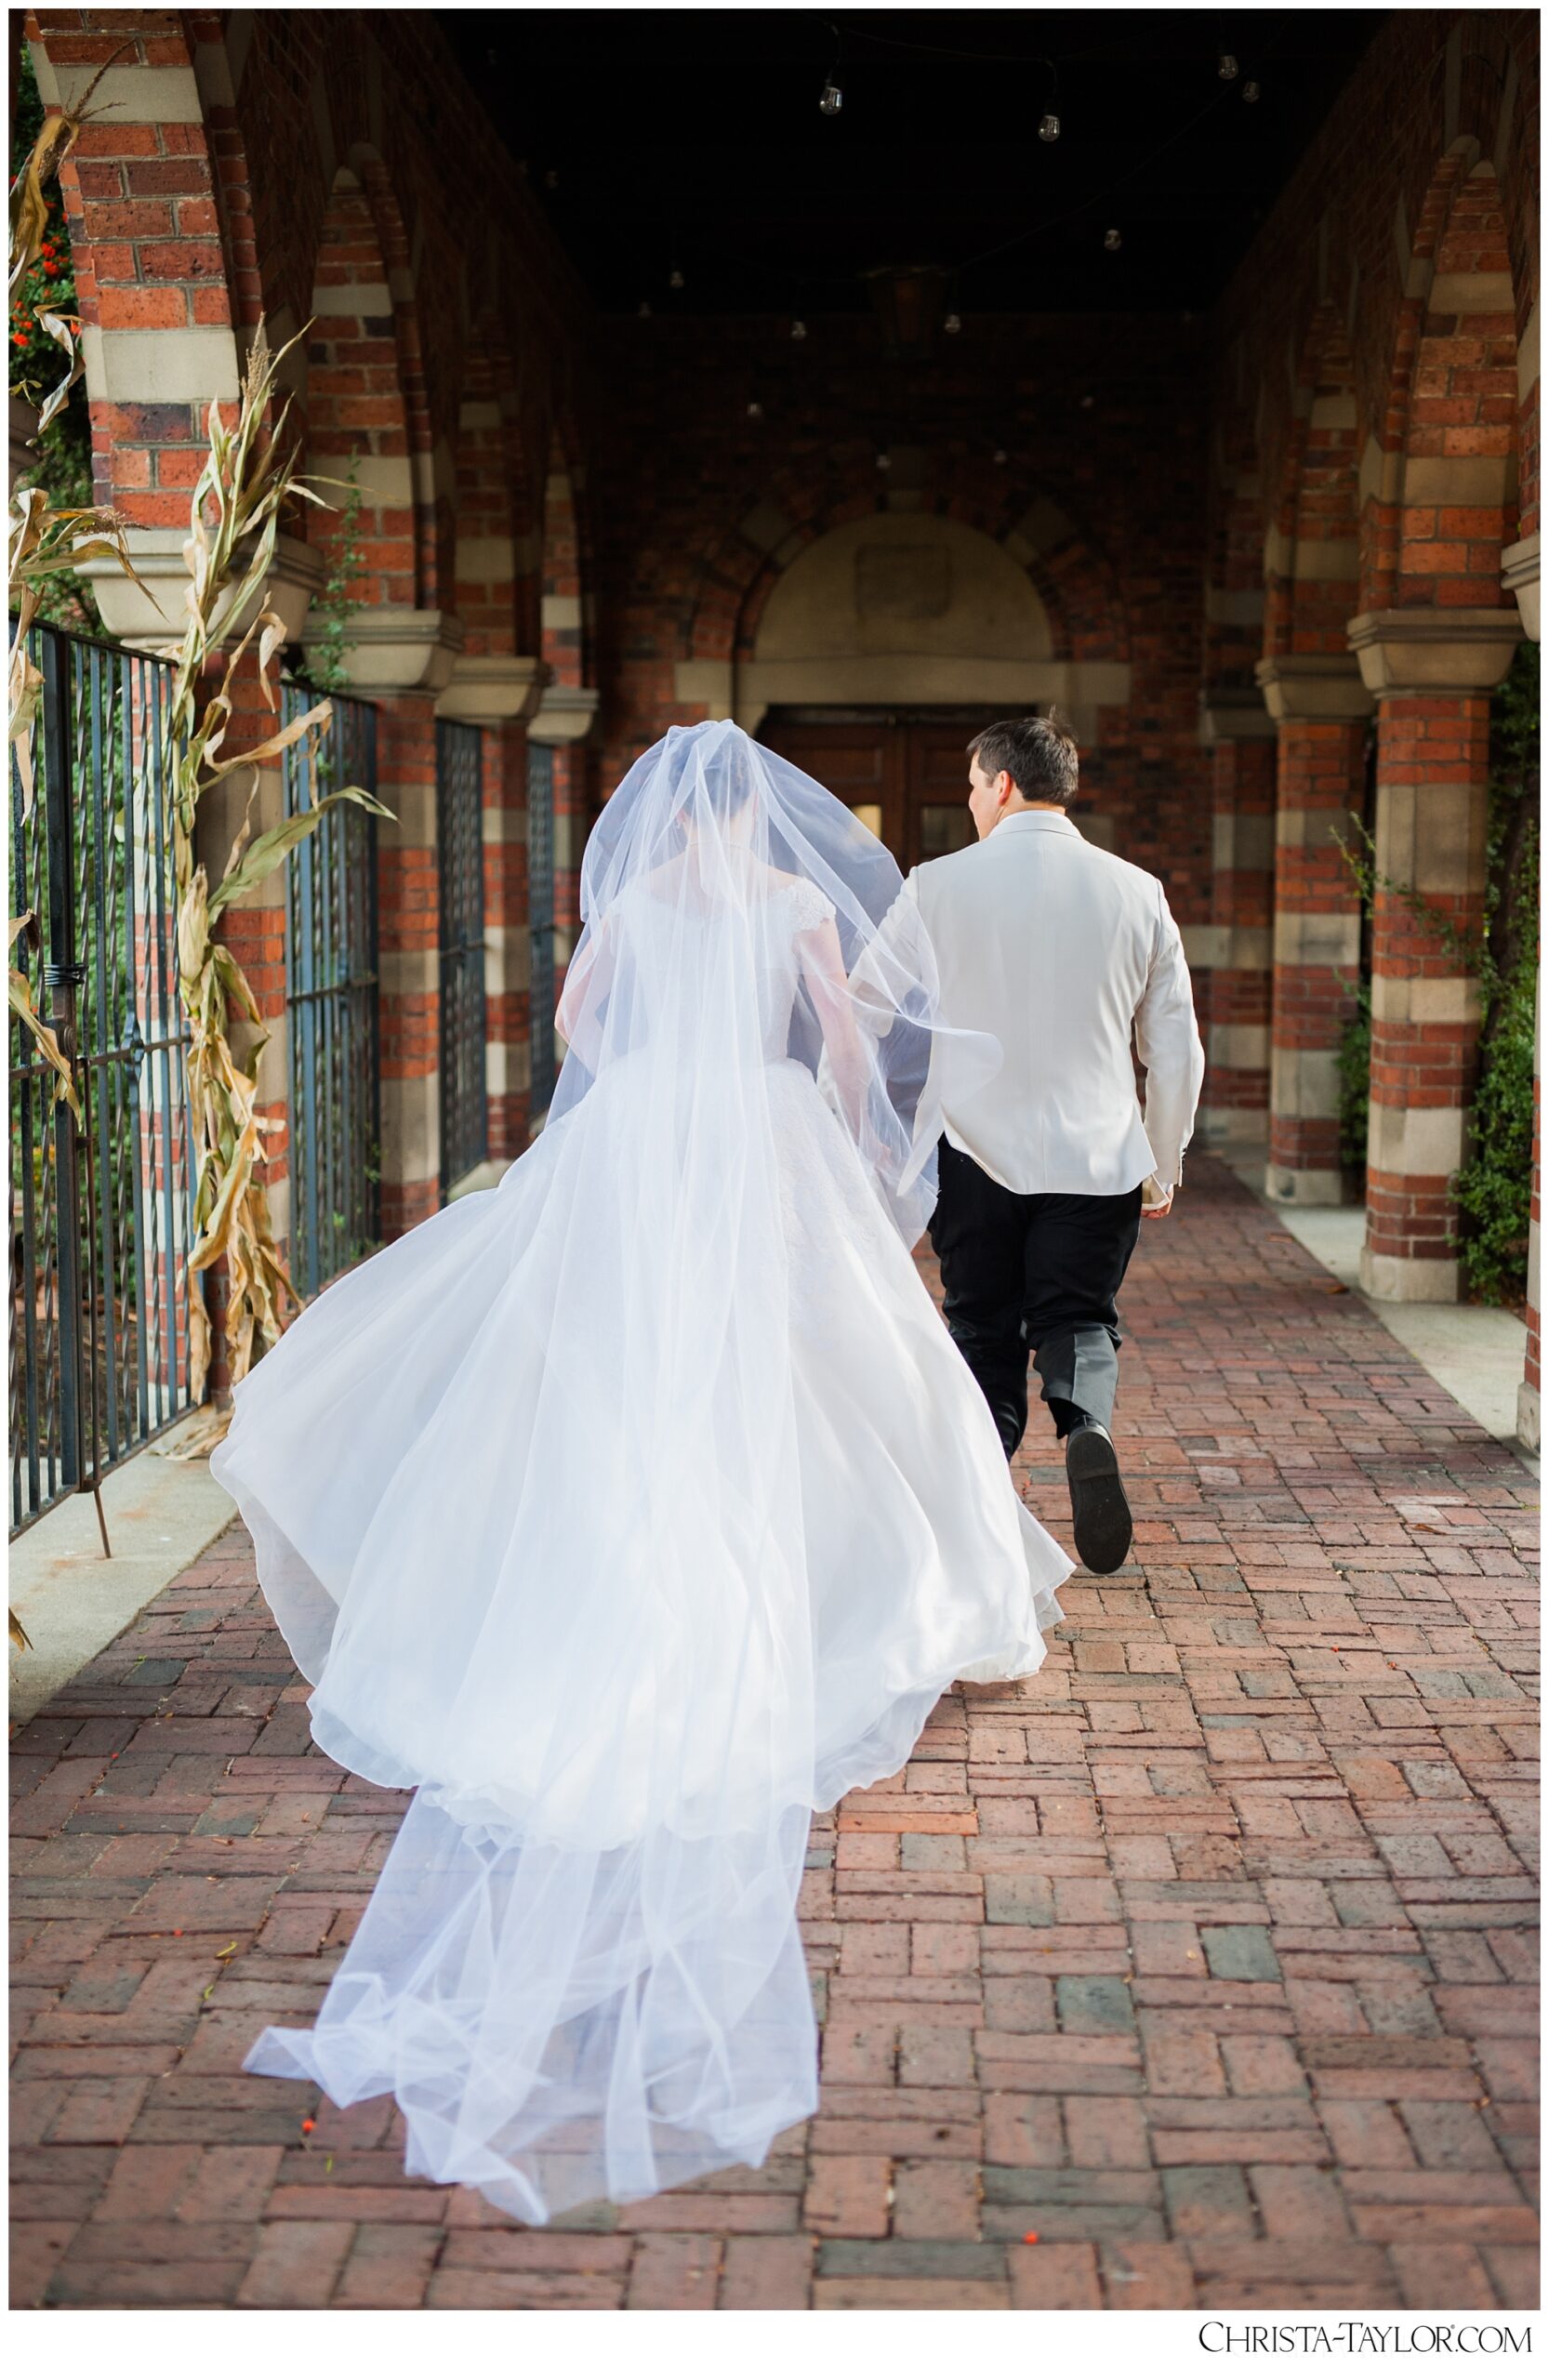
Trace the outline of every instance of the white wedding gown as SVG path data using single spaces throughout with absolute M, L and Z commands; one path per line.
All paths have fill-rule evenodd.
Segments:
M 811 883 L 760 881 L 755 1052 L 722 1038 L 665 1084 L 650 1055 L 671 1031 L 701 1031 L 725 916 L 632 883 L 615 905 L 610 932 L 636 964 L 637 1050 L 602 1070 L 493 1190 L 459 1199 L 326 1289 L 238 1389 L 232 1430 L 212 1462 L 252 1531 L 264 1593 L 307 1679 L 315 1741 L 345 1769 L 416 1794 L 311 2030 L 269 2027 L 245 2056 L 249 2070 L 313 2078 L 337 2104 L 391 2091 L 407 2119 L 407 2170 L 470 2185 L 530 2223 L 592 2198 L 637 2199 L 730 2163 L 761 2164 L 774 2135 L 816 2107 L 815 2026 L 794 1909 L 811 1815 L 904 1765 L 935 1701 L 956 1678 L 1018 1677 L 1038 1669 L 1069 1562 L 1014 1493 L 993 1423 L 845 1127 L 788 1046 L 801 943 L 832 906 Z

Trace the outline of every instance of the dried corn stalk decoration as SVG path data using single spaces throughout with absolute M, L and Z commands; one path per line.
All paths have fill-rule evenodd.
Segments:
M 242 754 L 225 752 L 235 672 L 256 641 L 258 681 L 270 708 L 276 707 L 269 671 L 285 633 L 282 620 L 260 602 L 272 564 L 281 509 L 289 497 L 321 503 L 314 491 L 291 475 L 296 454 L 282 447 L 287 403 L 270 430 L 264 429 L 281 365 L 297 341 L 272 354 L 260 324 L 247 363 L 236 423 L 228 428 L 217 401 L 207 410 L 209 454 L 191 500 L 186 629 L 166 656 L 176 662 L 164 759 L 172 793 L 179 985 L 192 1034 L 188 1061 L 192 1113 L 198 1151 L 194 1244 L 188 1256 L 192 1395 L 203 1397 L 212 1354 L 210 1324 L 193 1279 L 224 1258 L 228 1279 L 224 1326 L 232 1383 L 242 1380 L 285 1327 L 284 1305 L 298 1302 L 273 1236 L 264 1187 L 255 1176 L 265 1134 L 281 1127 L 257 1112 L 257 1061 L 270 1035 L 242 968 L 214 932 L 226 908 L 262 881 L 338 802 L 352 802 L 380 815 L 392 815 L 369 791 L 355 786 L 337 789 L 249 842 L 251 804 L 259 768 L 297 744 L 314 745 L 333 718 L 326 698 Z M 199 803 L 208 788 L 245 770 L 253 778 L 245 818 L 216 890 L 194 853 Z M 177 1449 L 181 1456 L 207 1451 L 225 1433 L 228 1414 L 214 1411 Z M 237 1064 L 228 1038 L 233 1011 L 256 1029 L 245 1065 Z M 233 635 L 216 692 L 201 696 L 201 681 Z

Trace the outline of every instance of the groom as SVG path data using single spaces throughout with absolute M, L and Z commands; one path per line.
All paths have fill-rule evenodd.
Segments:
M 1159 1219 L 1171 1210 L 1205 1068 L 1186 963 L 1160 881 L 1083 839 L 1067 813 L 1078 788 L 1078 748 L 1053 718 L 1030 717 L 990 725 L 971 742 L 968 802 L 978 842 L 914 869 L 907 883 L 937 955 L 945 1020 L 996 1035 L 1004 1063 L 990 1084 L 954 1090 L 949 1050 L 943 1059 L 939 1199 L 929 1228 L 943 1276 L 947 1328 L 976 1378 L 1012 1457 L 1026 1428 L 1029 1352 L 1066 1453 L 1077 1554 L 1090 1571 L 1116 1571 L 1129 1554 L 1132 1527 L 1111 1432 L 1121 1335 L 1116 1301 L 1145 1216 Z M 1131 1048 L 1145 1070 L 1143 1097 Z

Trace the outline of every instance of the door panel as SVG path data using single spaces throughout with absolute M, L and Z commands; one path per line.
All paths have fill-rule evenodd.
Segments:
M 895 733 L 884 720 L 869 724 L 774 721 L 765 726 L 761 740 L 821 783 L 857 814 L 867 828 L 898 853 L 905 826 L 902 758 Z
M 984 723 L 978 713 L 920 719 L 880 711 L 872 719 L 827 721 L 811 713 L 786 719 L 774 710 L 761 731 L 761 740 L 793 761 L 844 801 L 888 845 L 904 869 L 970 843 L 975 834 L 966 805 L 968 764 L 965 745 L 974 727 Z

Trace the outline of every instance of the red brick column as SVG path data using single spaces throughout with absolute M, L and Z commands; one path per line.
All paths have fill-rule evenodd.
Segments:
M 439 980 L 439 887 L 436 840 L 435 699 L 425 690 L 377 696 L 377 793 L 396 815 L 380 822 L 378 840 L 379 983 L 382 1148 L 381 1206 L 384 1238 L 394 1238 L 436 1210 L 440 1197 Z
M 1258 698 L 1211 696 L 1204 705 L 1205 734 L 1212 744 L 1213 857 L 1207 1075 L 1201 1111 L 1201 1130 L 1211 1147 L 1261 1150 L 1267 1141 L 1275 783 L 1275 731 Z
M 1397 892 L 1378 886 L 1373 935 L 1371 1124 L 1368 1181 L 1368 1236 L 1362 1276 L 1375 1295 L 1450 1300 L 1457 1296 L 1456 1206 L 1450 1180 L 1463 1160 L 1476 1068 L 1480 1008 L 1475 973 L 1444 934 Z M 1484 913 L 1489 735 L 1488 694 L 1450 693 L 1384 697 L 1380 713 L 1377 867 L 1423 896 L 1426 908 L 1465 938 L 1479 933 Z
M 1401 891 L 1378 890 L 1373 933 L 1371 1102 L 1363 1284 L 1375 1296 L 1408 1301 L 1451 1301 L 1458 1293 L 1453 1176 L 1463 1158 L 1480 1023 L 1476 972 L 1457 940 L 1476 937 L 1484 916 L 1489 758 L 1489 693 L 1507 670 L 1521 635 L 1516 610 L 1413 605 L 1360 615 L 1350 623 L 1350 640 L 1369 686 L 1379 695 L 1376 863 L 1380 875 L 1420 897 L 1423 915 Z
M 1541 1059 L 1536 1059 L 1533 1091 L 1534 1117 L 1528 1289 L 1526 1310 L 1527 1334 L 1524 1380 L 1519 1387 L 1517 1401 L 1517 1435 L 1525 1445 L 1536 1451 L 1541 1441 Z M 1542 978 L 1535 1026 L 1535 1048 L 1542 1049 Z
M 1341 1042 L 1357 1002 L 1361 936 L 1360 896 L 1341 842 L 1353 840 L 1362 804 L 1368 696 L 1353 660 L 1320 654 L 1278 656 L 1261 664 L 1259 673 L 1278 730 L 1274 959 L 1268 1195 L 1284 1203 L 1336 1207 L 1344 1196 L 1339 1125 Z
M 527 731 L 525 720 L 510 720 L 486 733 L 484 839 L 486 942 L 486 1063 L 489 1157 L 501 1164 L 519 1157 L 527 1146 L 530 1117 L 530 986 L 526 825 Z

